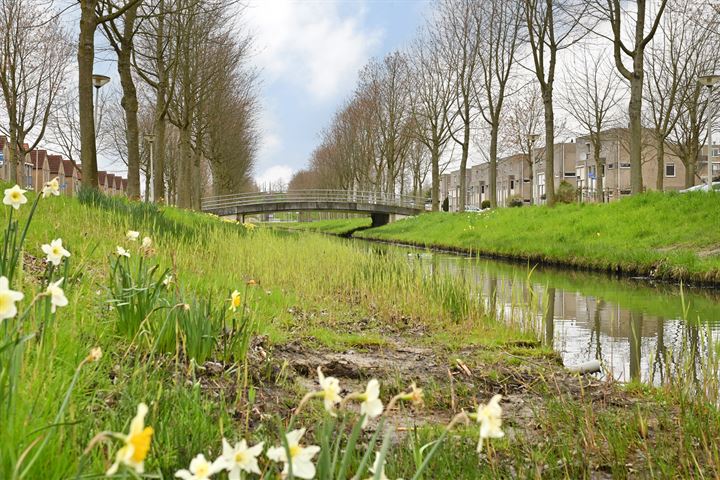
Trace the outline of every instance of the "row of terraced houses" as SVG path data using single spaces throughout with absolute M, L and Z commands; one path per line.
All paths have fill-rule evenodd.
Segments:
M 19 183 L 22 188 L 31 190 L 40 191 L 45 183 L 57 177 L 59 181 L 62 193 L 72 196 L 78 192 L 82 183 L 82 172 L 80 168 L 74 161 L 65 159 L 60 155 L 54 155 L 45 150 L 37 149 L 27 153 L 24 164 L 24 178 Z M 110 195 L 125 194 L 127 187 L 127 178 L 100 170 L 98 177 L 100 190 Z M 9 156 L 9 143 L 6 137 L 0 135 L 0 178 L 7 180 L 13 177 L 11 167 L 6 160 Z
M 601 150 L 601 169 L 597 171 L 588 137 L 581 137 L 554 145 L 554 166 L 553 179 L 556 190 L 563 180 L 576 189 L 578 201 L 613 201 L 630 194 L 629 131 L 625 128 L 613 128 L 602 132 L 600 136 Z M 518 154 L 499 159 L 497 165 L 497 201 L 499 206 L 506 206 L 511 199 L 521 199 L 524 204 L 544 202 L 546 184 L 548 177 L 545 171 L 545 147 L 533 149 L 534 170 L 530 166 L 527 154 Z M 467 196 L 465 205 L 481 207 L 483 201 L 489 199 L 489 162 L 472 166 L 466 169 Z M 663 190 L 679 190 L 686 187 L 684 163 L 666 146 L 662 166 Z M 650 138 L 643 143 L 642 173 L 644 186 L 649 189 L 655 189 L 659 166 L 655 146 Z M 450 211 L 456 211 L 459 205 L 460 179 L 460 170 L 441 175 L 440 188 L 440 199 L 448 199 Z M 698 171 L 691 183 L 695 185 L 703 183 L 707 169 L 707 148 L 703 148 L 698 161 Z M 720 174 L 720 157 L 712 161 L 713 176 Z M 713 147 L 711 158 L 720 156 L 718 149 Z M 598 175 L 602 176 L 602 193 L 598 188 Z

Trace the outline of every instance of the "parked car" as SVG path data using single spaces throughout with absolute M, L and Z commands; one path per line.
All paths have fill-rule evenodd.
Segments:
M 468 205 L 465 207 L 465 211 L 468 212 L 481 212 L 481 209 L 477 206 L 472 205 Z

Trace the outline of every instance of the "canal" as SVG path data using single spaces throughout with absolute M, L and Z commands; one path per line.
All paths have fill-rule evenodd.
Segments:
M 673 377 L 680 368 L 687 374 L 689 361 L 693 366 L 689 369 L 697 379 L 703 375 L 697 360 L 708 354 L 708 348 L 720 335 L 720 289 L 690 288 L 672 284 L 654 284 L 645 279 L 621 278 L 603 274 L 528 265 L 399 247 L 388 247 L 371 244 L 373 249 L 393 248 L 403 250 L 409 262 L 420 265 L 429 275 L 448 274 L 473 285 L 489 310 L 494 310 L 500 319 L 532 326 L 537 335 L 560 354 L 566 366 L 598 358 L 606 370 L 601 376 L 607 379 L 611 376 L 618 381 L 640 380 L 658 385 Z

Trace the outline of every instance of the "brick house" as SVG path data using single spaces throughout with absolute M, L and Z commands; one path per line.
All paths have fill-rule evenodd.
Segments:
M 63 165 L 64 181 L 64 193 L 70 196 L 76 195 L 79 190 L 80 186 L 79 170 L 74 162 L 70 160 L 62 160 Z
M 30 163 L 32 164 L 33 172 L 33 185 L 35 191 L 41 191 L 44 185 L 52 179 L 50 175 L 50 167 L 46 150 L 34 150 L 30 152 Z

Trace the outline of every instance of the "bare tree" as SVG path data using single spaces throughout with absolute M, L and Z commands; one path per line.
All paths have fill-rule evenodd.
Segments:
M 534 70 L 542 95 L 544 110 L 545 136 L 545 179 L 547 204 L 551 206 L 555 204 L 554 167 L 554 142 L 555 122 L 553 100 L 558 53 L 579 42 L 587 31 L 581 31 L 579 19 L 584 17 L 588 2 L 581 0 L 524 0 L 524 13 Z
M 13 167 L 13 181 L 25 186 L 24 164 L 26 155 L 37 147 L 43 139 L 57 96 L 61 93 L 70 59 L 71 47 L 67 34 L 61 27 L 59 18 L 29 0 L 0 0 L 0 85 L 8 118 L 7 132 L 10 142 L 8 163 Z M 34 141 L 28 144 L 27 137 L 34 134 Z
M 593 158 L 596 168 L 596 200 L 605 201 L 602 173 L 605 164 L 604 159 L 601 155 L 601 132 L 608 127 L 608 123 L 613 123 L 613 114 L 621 99 L 621 79 L 611 70 L 605 68 L 604 55 L 597 55 L 593 60 L 584 55 L 582 64 L 575 64 L 565 72 L 564 81 L 565 85 L 564 92 L 561 96 L 562 107 L 588 134 L 593 153 Z
M 621 2 L 621 0 L 599 0 L 599 6 L 605 19 L 610 23 L 612 29 L 613 55 L 617 70 L 630 84 L 630 95 L 628 109 L 630 140 L 631 193 L 639 193 L 643 191 L 642 170 L 642 108 L 644 77 L 645 49 L 655 36 L 668 0 L 658 0 L 658 6 L 655 18 L 648 22 L 648 5 L 652 3 L 645 0 L 636 0 L 632 2 Z M 633 33 L 630 43 L 624 36 L 625 19 L 634 17 Z M 625 56 L 630 60 L 632 66 L 628 67 L 624 62 Z M 632 3 L 635 11 L 628 10 Z M 649 23 L 650 29 L 645 28 Z
M 443 0 L 439 5 L 439 17 L 436 23 L 434 40 L 450 68 L 453 80 L 455 104 L 447 120 L 450 125 L 450 134 L 453 140 L 461 146 L 458 210 L 463 213 L 467 199 L 467 184 L 466 171 L 470 145 L 472 124 L 478 113 L 474 100 L 474 84 L 479 66 L 480 40 L 474 10 L 478 7 L 478 3 L 471 0 Z
M 499 132 L 504 111 L 503 107 L 507 93 L 507 89 L 520 41 L 518 37 L 522 19 L 519 1 L 491 0 L 483 3 L 474 13 L 480 35 L 479 63 L 480 67 L 478 72 L 479 82 L 474 82 L 473 85 L 482 116 L 490 129 L 489 170 L 490 204 L 494 209 L 497 205 L 497 169 Z
M 447 121 L 451 115 L 450 110 L 453 100 L 453 81 L 450 69 L 438 48 L 438 44 L 431 40 L 430 35 L 432 28 L 428 27 L 424 37 L 419 38 L 413 45 L 413 65 L 412 74 L 414 87 L 411 91 L 414 122 L 413 136 L 424 145 L 430 153 L 431 175 L 431 197 L 432 211 L 439 211 L 440 203 L 439 195 L 440 177 L 440 160 L 446 145 L 450 138 L 450 126 L 454 120 Z

